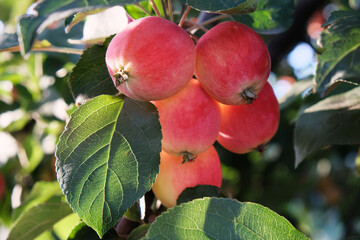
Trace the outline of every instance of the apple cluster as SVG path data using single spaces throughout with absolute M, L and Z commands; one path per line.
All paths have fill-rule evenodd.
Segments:
M 277 129 L 279 120 L 279 106 L 271 86 L 267 81 L 271 67 L 269 54 L 266 46 L 261 37 L 250 28 L 237 22 L 229 21 L 218 24 L 205 33 L 195 44 L 190 35 L 181 27 L 165 19 L 158 17 L 145 17 L 132 22 L 112 39 L 106 53 L 106 64 L 114 84 L 119 91 L 129 97 L 137 100 L 150 101 L 157 107 L 163 136 L 160 157 L 160 170 L 152 190 L 165 207 L 175 206 L 177 198 L 184 189 L 198 185 L 212 185 L 221 187 L 222 177 L 220 158 L 213 145 L 216 140 L 225 148 L 236 153 L 246 153 L 256 149 L 261 149 L 274 135 Z

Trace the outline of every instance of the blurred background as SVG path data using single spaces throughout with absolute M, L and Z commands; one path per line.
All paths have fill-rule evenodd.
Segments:
M 261 155 L 257 152 L 241 155 L 230 153 L 216 143 L 223 167 L 223 189 L 226 194 L 241 201 L 249 201 L 258 203 L 268 207 L 286 218 L 299 230 L 315 240 L 360 239 L 360 180 L 356 162 L 360 162 L 358 146 L 331 146 L 313 154 L 295 168 L 294 137 L 294 124 L 300 110 L 319 100 L 320 96 L 311 93 L 312 77 L 316 68 L 316 53 L 320 51 L 317 40 L 322 30 L 321 26 L 333 10 L 344 9 L 360 9 L 360 0 L 298 0 L 293 15 L 293 23 L 286 32 L 262 35 L 268 46 L 272 61 L 272 72 L 269 79 L 281 106 L 281 118 L 278 132 Z M 15 52 L 0 52 L 0 239 L 5 239 L 13 220 L 13 213 L 37 181 L 57 181 L 54 166 L 54 156 L 57 140 L 64 128 L 69 111 L 74 108 L 74 100 L 70 92 L 67 82 L 69 74 L 79 58 L 78 54 L 48 53 L 34 52 L 25 61 L 19 53 Z M 0 0 L 0 41 L 5 33 L 12 33 L 16 31 L 16 23 L 19 16 L 31 10 L 33 0 Z M 40 36 L 39 40 L 45 39 L 55 46 L 85 48 L 76 40 L 69 43 L 68 39 L 83 39 L 83 23 L 76 24 L 67 34 L 64 30 L 64 21 L 50 25 Z

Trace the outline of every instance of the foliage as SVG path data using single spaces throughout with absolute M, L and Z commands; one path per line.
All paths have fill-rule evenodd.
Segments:
M 0 173 L 6 180 L 5 194 L 0 200 L 0 228 L 9 229 L 8 239 L 121 239 L 118 235 L 130 239 L 274 239 L 300 239 L 317 238 L 322 227 L 326 224 L 326 230 L 337 235 L 360 234 L 356 224 L 360 219 L 360 213 L 357 207 L 359 196 L 347 194 L 360 187 L 356 164 L 359 152 L 360 136 L 360 122 L 359 51 L 360 33 L 358 1 L 334 2 L 341 11 L 333 11 L 323 23 L 323 30 L 317 44 L 309 39 L 317 53 L 317 65 L 315 73 L 307 79 L 297 79 L 291 90 L 279 100 L 281 108 L 281 122 L 277 133 L 261 156 L 255 152 L 241 155 L 231 153 L 215 143 L 223 167 L 223 187 L 199 186 L 187 189 L 179 196 L 177 206 L 168 210 L 158 206 L 150 190 L 158 172 L 162 136 L 157 111 L 152 103 L 133 100 L 118 93 L 111 80 L 105 62 L 105 53 L 112 34 L 106 40 L 89 46 L 80 41 L 85 17 L 117 5 L 124 6 L 128 14 L 134 19 L 157 14 L 151 1 L 129 0 L 83 1 L 76 0 L 62 1 L 42 0 L 29 8 L 30 1 L 23 4 L 18 0 L 0 2 L 0 9 L 10 10 L 1 20 L 6 23 L 14 21 L 11 16 L 20 11 L 23 15 L 18 19 L 16 33 L 5 32 L 0 37 L 0 126 L 3 149 L 0 153 Z M 183 27 L 194 35 L 194 39 L 200 37 L 203 31 L 224 20 L 239 21 L 256 30 L 268 44 L 290 28 L 296 0 L 249 0 L 215 1 L 183 0 L 163 1 L 157 0 L 153 2 L 162 17 L 179 22 L 187 8 L 191 9 Z M 296 76 L 289 66 L 281 63 L 273 66 L 273 74 Z M 330 211 L 335 211 L 341 226 L 348 229 L 338 229 L 325 220 Z M 196 22 L 205 12 L 213 20 Z M 131 228 L 123 232 L 122 224 L 125 220 Z

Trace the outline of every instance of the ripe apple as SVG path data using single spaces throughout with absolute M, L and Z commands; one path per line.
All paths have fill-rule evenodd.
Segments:
M 160 171 L 152 188 L 155 195 L 165 207 L 169 208 L 175 206 L 178 197 L 182 191 L 189 187 L 194 187 L 198 185 L 211 185 L 221 187 L 222 177 L 221 163 L 217 151 L 212 145 L 209 149 L 204 152 L 199 154 L 195 160 L 182 163 L 182 157 L 172 155 L 163 151 L 160 154 Z
M 215 142 L 220 129 L 221 113 L 219 104 L 204 91 L 197 80 L 191 79 L 184 89 L 169 98 L 153 102 L 158 109 L 159 115 L 159 120 L 162 127 L 162 132 L 163 136 L 162 143 L 162 148 L 169 153 L 178 156 L 182 155 L 185 161 L 193 159 L 198 154 L 206 150 Z
M 275 134 L 278 127 L 280 114 L 279 105 L 272 88 L 270 84 L 266 82 L 265 86 L 259 94 L 257 99 L 250 105 L 245 104 L 243 105 L 225 105 L 221 104 L 221 109 L 222 115 L 220 131 L 217 140 L 223 147 L 235 153 L 246 153 L 256 149 L 261 150 L 265 143 L 267 143 Z
M 163 18 L 150 16 L 138 19 L 130 23 L 111 40 L 106 53 L 106 62 L 109 72 L 114 83 L 118 90 L 129 97 L 135 99 L 148 101 L 164 99 L 171 96 L 182 89 L 192 77 L 194 71 L 196 56 L 196 50 L 194 42 L 185 30 L 173 23 Z
M 240 23 L 231 21 L 227 21 L 217 25 L 204 34 L 197 43 L 195 74 L 197 78 L 207 93 L 212 97 L 223 104 L 236 105 L 252 102 L 265 84 L 270 73 L 271 61 L 267 47 L 261 37 L 252 29 Z

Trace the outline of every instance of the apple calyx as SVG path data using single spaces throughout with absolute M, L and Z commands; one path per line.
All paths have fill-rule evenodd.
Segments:
M 129 76 L 127 72 L 122 69 L 118 70 L 113 76 L 115 79 L 115 86 L 117 87 L 124 83 L 128 80 Z
M 197 157 L 197 155 L 195 155 L 186 151 L 181 153 L 183 159 L 182 164 L 186 164 L 185 163 L 194 161 Z
M 260 154 L 264 154 L 262 153 L 264 152 L 266 148 L 266 144 L 259 144 L 261 145 L 257 146 L 255 150 L 259 152 Z
M 241 94 L 242 97 L 246 100 L 248 104 L 251 104 L 257 97 L 257 96 L 253 90 L 254 89 L 248 88 L 246 88 Z

